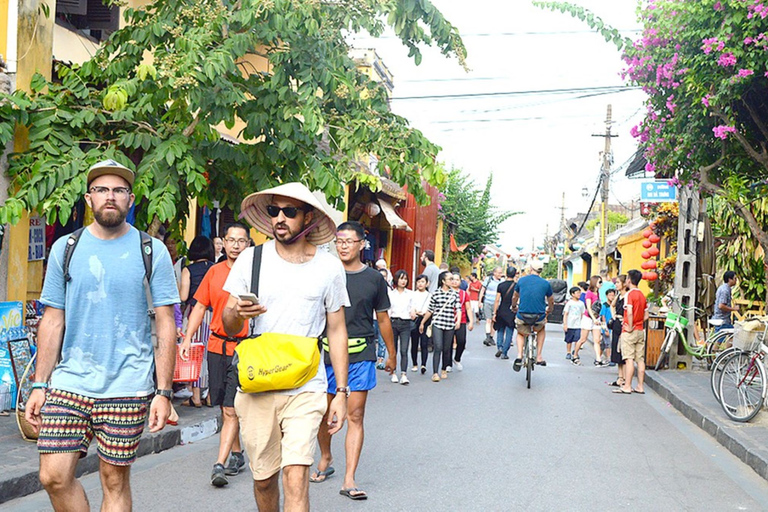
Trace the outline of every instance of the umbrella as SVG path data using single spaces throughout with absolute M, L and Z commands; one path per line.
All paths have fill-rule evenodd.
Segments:
M 697 274 L 698 302 L 705 310 L 707 315 L 711 317 L 714 312 L 714 307 L 716 288 L 715 282 L 716 264 L 716 257 L 711 223 L 709 217 L 705 215 L 704 220 L 703 240 L 697 244 Z

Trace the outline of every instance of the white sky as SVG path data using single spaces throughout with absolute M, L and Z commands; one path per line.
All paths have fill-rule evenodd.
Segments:
M 374 48 L 394 76 L 393 111 L 403 116 L 443 149 L 438 158 L 449 168 L 456 166 L 469 173 L 481 187 L 491 171 L 494 175 L 493 203 L 500 208 L 525 212 L 504 222 L 499 244 L 510 253 L 517 246 L 531 247 L 542 242 L 548 224 L 550 235 L 559 229 L 561 196 L 566 193 L 566 218 L 587 210 L 597 185 L 604 139 L 591 135 L 605 132 L 606 106 L 613 106 L 613 138 L 614 170 L 632 158 L 637 144 L 628 131 L 642 119 L 644 94 L 640 90 L 578 98 L 586 93 L 497 95 L 451 99 L 404 99 L 412 97 L 497 93 L 627 85 L 620 76 L 623 66 L 618 50 L 571 15 L 536 8 L 527 0 L 432 0 L 450 22 L 458 27 L 468 51 L 469 73 L 465 73 L 454 59 L 449 60 L 433 49 L 425 49 L 421 66 L 415 66 L 407 56 L 407 49 L 392 35 L 377 39 L 358 37 L 349 40 L 357 48 Z M 638 35 L 634 0 L 574 0 L 635 40 Z M 623 169 L 611 178 L 611 204 L 619 200 L 626 204 L 639 196 L 639 183 L 625 179 Z M 589 198 L 582 198 L 583 186 L 590 190 Z

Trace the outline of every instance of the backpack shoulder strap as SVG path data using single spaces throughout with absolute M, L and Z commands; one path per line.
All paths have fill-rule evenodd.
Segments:
M 251 293 L 252 293 L 258 296 L 260 271 L 263 249 L 263 245 L 255 246 L 254 248 L 252 267 L 251 286 Z
M 65 246 L 64 252 L 63 271 L 65 286 L 71 279 L 71 275 L 68 273 L 73 252 L 80 238 L 85 227 L 78 229 L 70 234 Z
M 141 243 L 141 251 L 145 272 L 145 278 L 148 284 L 151 278 L 152 272 L 153 251 L 152 242 L 152 237 L 147 233 L 143 231 L 140 231 Z

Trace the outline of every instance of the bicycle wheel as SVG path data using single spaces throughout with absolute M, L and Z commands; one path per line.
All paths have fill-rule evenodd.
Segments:
M 727 416 L 734 421 L 745 422 L 751 420 L 760 410 L 764 402 L 765 371 L 761 362 L 748 353 L 738 353 L 729 358 L 724 365 L 719 386 L 721 404 Z
M 661 346 L 659 355 L 654 369 L 657 371 L 664 367 L 664 364 L 668 356 L 668 353 L 671 347 L 673 340 L 677 333 L 674 329 L 670 329 L 665 337 L 665 339 Z
M 719 358 L 719 355 L 726 351 L 732 342 L 733 334 L 720 331 L 706 341 L 706 352 L 703 357 L 705 359 L 708 370 L 712 370 L 715 360 Z
M 735 347 L 730 347 L 719 353 L 712 364 L 710 382 L 712 392 L 718 402 L 720 402 L 719 385 L 724 363 L 733 355 L 742 351 Z
M 534 339 L 530 336 L 529 336 L 526 349 L 526 374 L 527 388 L 530 389 L 531 385 L 533 367 L 535 363 L 535 358 L 533 355 L 533 347 Z

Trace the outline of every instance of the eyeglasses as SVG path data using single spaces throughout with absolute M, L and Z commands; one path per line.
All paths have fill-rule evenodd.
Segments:
M 298 207 L 293 206 L 283 207 L 282 208 L 274 205 L 267 205 L 266 209 L 270 217 L 274 218 L 278 217 L 281 211 L 284 213 L 285 217 L 292 219 L 296 217 L 297 214 L 300 210 L 303 211 L 303 209 Z
M 131 193 L 131 189 L 126 187 L 116 187 L 112 188 L 100 186 L 95 186 L 90 188 L 89 192 L 94 195 L 105 196 L 109 194 L 110 192 L 114 193 L 115 197 L 123 199 L 128 197 Z
M 362 240 L 356 239 L 337 239 L 334 243 L 338 246 L 345 247 L 361 241 Z
M 249 240 L 244 238 L 237 239 L 233 238 L 225 238 L 224 240 L 229 243 L 233 245 L 247 245 L 249 242 Z

